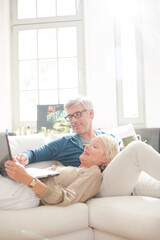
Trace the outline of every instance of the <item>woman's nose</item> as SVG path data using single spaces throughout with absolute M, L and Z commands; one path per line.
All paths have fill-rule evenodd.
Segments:
M 85 147 L 86 148 L 88 149 L 90 146 L 90 144 L 86 144 Z

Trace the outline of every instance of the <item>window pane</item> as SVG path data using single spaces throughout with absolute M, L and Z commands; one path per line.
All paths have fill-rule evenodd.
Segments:
M 26 30 L 22 31 L 19 31 L 19 60 L 26 59 L 32 59 L 37 57 L 37 37 L 36 30 Z
M 122 25 L 121 30 L 121 45 L 122 65 L 122 76 L 123 84 L 122 82 L 123 92 L 123 102 L 124 118 L 138 118 L 138 103 L 137 82 L 137 78 L 136 53 L 135 32 L 134 26 L 135 25 L 126 23 Z
M 37 91 L 28 91 L 26 92 L 20 92 L 20 121 L 36 121 L 37 117 L 37 102 L 38 104 L 37 97 Z
M 55 10 L 55 0 L 37 0 L 37 17 L 48 17 L 55 16 L 56 11 Z
M 40 89 L 44 89 L 57 88 L 58 87 L 57 78 L 57 60 L 40 60 L 39 63 L 39 87 Z
M 36 89 L 37 87 L 37 61 L 20 61 L 19 66 L 19 89 L 22 90 L 29 90 Z
M 77 63 L 77 59 L 75 58 L 64 58 L 59 60 L 59 84 L 60 88 L 73 88 L 78 87 L 78 80 Z
M 58 104 L 58 94 L 57 90 L 49 90 L 45 91 L 44 89 L 44 91 L 40 91 L 39 96 L 39 104 L 43 105 L 48 104 Z
M 59 57 L 64 57 L 77 56 L 77 31 L 76 27 L 67 27 L 65 28 L 59 28 L 58 31 L 58 53 Z
M 57 56 L 57 52 L 56 39 L 56 29 L 52 28 L 53 29 L 42 29 L 38 31 L 38 57 L 41 58 L 53 58 Z
M 78 95 L 78 89 L 64 89 L 60 90 L 60 104 L 64 104 L 68 99 L 69 98 L 76 97 L 74 96 Z
M 35 18 L 36 16 L 36 0 L 18 0 L 18 19 L 20 19 Z
M 76 0 L 57 0 L 57 14 L 58 16 L 69 15 L 76 15 Z

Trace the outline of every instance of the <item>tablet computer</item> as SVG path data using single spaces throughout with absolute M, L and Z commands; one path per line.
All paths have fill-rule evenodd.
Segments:
M 5 133 L 0 133 L 0 174 L 3 176 L 8 176 L 4 165 L 5 165 L 5 161 L 10 160 L 12 160 L 12 156 L 10 147 L 8 137 L 9 136 Z M 26 168 L 26 171 L 32 176 L 38 178 L 43 178 L 51 176 L 55 176 L 59 175 L 59 172 L 57 171 L 50 170 L 46 169 L 34 168 Z

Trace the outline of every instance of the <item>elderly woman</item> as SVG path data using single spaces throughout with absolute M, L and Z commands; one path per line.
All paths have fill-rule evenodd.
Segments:
M 5 165 L 8 176 L 16 181 L 9 179 L 4 177 L 0 179 L 0 185 L 3 190 L 5 194 L 1 194 L 0 201 L 0 208 L 3 209 L 35 207 L 39 204 L 39 198 L 40 200 L 40 204 L 56 204 L 62 206 L 68 205 L 77 202 L 84 202 L 92 197 L 98 193 L 101 183 L 102 179 L 101 168 L 104 168 L 114 157 L 119 151 L 119 149 L 116 140 L 112 137 L 106 135 L 103 137 L 95 137 L 85 148 L 84 152 L 80 157 L 81 165 L 79 168 L 70 166 L 66 167 L 62 165 L 57 166 L 53 165 L 50 169 L 57 170 L 60 174 L 59 176 L 49 177 L 41 179 L 35 179 L 27 173 L 24 167 L 17 162 L 16 158 L 13 158 L 12 161 L 7 161 Z M 9 188 L 11 190 L 6 190 Z M 7 197 L 5 199 L 4 195 Z
M 50 177 L 39 180 L 34 178 L 28 174 L 23 166 L 17 163 L 15 158 L 11 161 L 7 161 L 5 165 L 9 177 L 29 187 L 26 188 L 40 198 L 41 204 L 55 204 L 61 206 L 63 206 L 78 202 L 84 202 L 96 195 L 101 196 L 129 195 L 131 194 L 135 186 L 139 176 L 143 170 L 159 181 L 160 179 L 160 155 L 153 148 L 146 144 L 138 141 L 130 144 L 122 151 L 119 154 L 117 143 L 114 138 L 107 135 L 101 135 L 92 139 L 89 144 L 85 147 L 83 154 L 80 157 L 81 164 L 79 168 L 74 167 L 52 166 L 51 169 L 60 171 L 60 175 L 55 177 Z

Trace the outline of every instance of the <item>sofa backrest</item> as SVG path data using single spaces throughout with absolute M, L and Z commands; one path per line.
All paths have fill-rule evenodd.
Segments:
M 26 135 L 18 136 L 9 136 L 9 141 L 11 149 L 11 152 L 13 156 L 25 150 L 33 149 L 34 148 L 39 147 L 49 142 L 66 135 L 70 133 L 58 134 L 50 134 L 49 136 L 45 137 L 44 133 L 39 133 L 35 134 Z M 105 129 L 100 129 L 103 131 L 110 134 L 114 134 L 120 137 L 123 141 L 125 146 L 130 142 L 137 139 L 136 133 L 132 124 L 129 124 L 115 128 Z
M 14 156 L 21 152 L 22 151 L 31 149 L 42 146 L 43 145 L 47 143 L 47 140 L 44 134 L 45 133 L 38 133 L 36 134 L 25 135 L 19 136 L 9 136 L 9 142 L 11 150 L 12 156 Z

